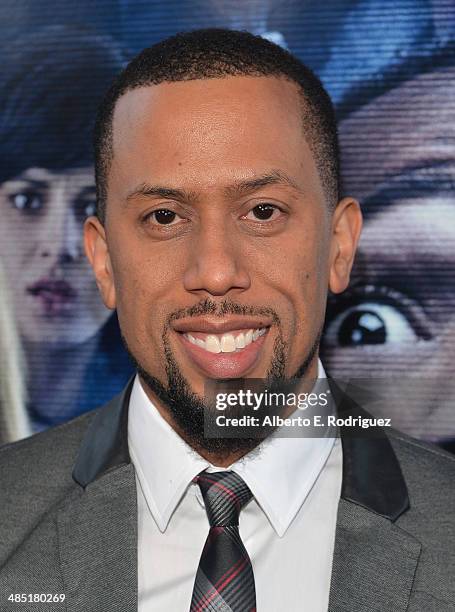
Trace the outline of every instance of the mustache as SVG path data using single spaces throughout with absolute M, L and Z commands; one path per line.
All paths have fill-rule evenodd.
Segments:
M 179 309 L 173 312 L 167 317 L 166 324 L 166 329 L 174 321 L 184 318 L 189 318 L 204 315 L 210 315 L 221 318 L 227 315 L 260 316 L 265 316 L 270 317 L 275 325 L 280 326 L 280 318 L 275 310 L 266 306 L 255 306 L 242 304 L 226 299 L 221 302 L 216 302 L 209 298 L 207 298 L 190 307 Z

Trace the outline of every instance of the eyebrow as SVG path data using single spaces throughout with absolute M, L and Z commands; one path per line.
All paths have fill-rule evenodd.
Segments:
M 303 194 L 303 190 L 297 183 L 295 180 L 285 173 L 279 170 L 272 170 L 271 172 L 264 175 L 240 181 L 230 186 L 226 187 L 225 191 L 226 195 L 237 196 L 248 194 L 268 185 L 283 185 L 291 188 Z
M 14 183 L 12 184 L 17 183 L 19 184 L 24 183 L 33 187 L 43 189 L 47 187 L 49 183 L 49 181 L 40 180 L 29 178 L 24 177 L 22 178 L 14 178 L 7 182 Z
M 132 200 L 138 197 L 159 197 L 169 199 L 174 199 L 182 201 L 193 201 L 195 198 L 195 194 L 184 190 L 156 185 L 152 185 L 147 183 L 142 183 L 134 189 L 127 195 L 126 200 L 128 203 Z
M 227 197 L 239 197 L 251 193 L 269 185 L 283 185 L 289 187 L 302 194 L 304 193 L 302 189 L 289 175 L 278 170 L 274 170 L 269 173 L 256 177 L 239 181 L 224 188 L 224 192 Z M 127 203 L 138 197 L 158 197 L 192 203 L 198 200 L 196 192 L 157 185 L 153 185 L 146 183 L 142 183 L 131 191 L 126 198 Z
M 398 200 L 409 199 L 422 199 L 437 192 L 446 193 L 453 193 L 455 186 L 454 174 L 445 167 L 449 164 L 453 163 L 451 159 L 435 163 L 421 164 L 403 169 L 397 176 L 393 177 L 391 184 L 385 186 L 363 201 L 362 206 L 365 218 L 371 218 L 377 213 L 383 211 L 385 206 L 392 204 Z

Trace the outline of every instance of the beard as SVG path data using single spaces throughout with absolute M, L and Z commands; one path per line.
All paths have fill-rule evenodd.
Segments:
M 272 359 L 265 380 L 268 390 L 279 392 L 288 391 L 304 377 L 318 350 L 322 331 L 322 326 L 312 346 L 293 375 L 285 378 L 287 346 L 283 338 L 280 320 L 276 312 L 269 308 L 255 308 L 243 306 L 226 301 L 218 305 L 208 299 L 203 302 L 186 310 L 179 310 L 168 317 L 162 336 L 164 348 L 167 383 L 166 385 L 147 371 L 131 351 L 124 337 L 123 341 L 142 381 L 150 391 L 154 393 L 167 410 L 181 437 L 199 454 L 210 454 L 222 461 L 232 455 L 242 456 L 250 452 L 261 444 L 266 436 L 244 437 L 207 437 L 205 432 L 213 430 L 217 412 L 214 402 L 209 403 L 193 392 L 189 383 L 183 375 L 171 350 L 168 335 L 171 321 L 184 317 L 206 314 L 216 314 L 220 316 L 227 314 L 236 314 L 271 317 L 278 331 L 274 344 Z M 227 417 L 238 417 L 238 408 L 228 408 L 222 412 Z M 226 379 L 222 379 L 218 383 L 226 384 Z M 272 432 L 269 427 L 267 436 Z

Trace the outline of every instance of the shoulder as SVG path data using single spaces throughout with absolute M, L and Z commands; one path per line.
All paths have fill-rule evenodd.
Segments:
M 73 420 L 20 441 L 0 448 L 0 488 L 2 500 L 0 518 L 0 561 L 25 535 L 30 532 L 45 514 L 77 486 L 72 477 L 72 471 L 84 433 L 98 411 L 96 410 Z
M 417 440 L 397 432 L 392 432 L 389 437 L 401 467 L 408 491 L 410 507 L 408 512 L 401 517 L 399 522 L 411 530 L 415 529 L 423 534 L 428 542 L 437 540 L 445 546 L 444 542 L 448 542 L 449 532 L 455 538 L 455 518 L 453 512 L 455 505 L 455 456 L 434 445 Z
M 419 603 L 425 601 L 426 605 L 421 603 L 419 609 L 429 608 L 428 602 L 431 602 L 435 609 L 449 609 L 449 601 L 453 603 L 454 594 L 453 587 L 453 577 L 455 569 L 455 561 L 453 553 L 453 543 L 455 539 L 455 457 L 436 446 L 418 441 L 402 434 L 392 433 L 390 439 L 399 461 L 405 479 L 409 497 L 409 509 L 398 518 L 396 526 L 412 537 L 420 546 L 419 562 L 416 571 L 413 584 L 414 596 Z
M 67 422 L 14 443 L 0 447 L 0 482 L 3 489 L 10 482 L 20 482 L 25 486 L 29 486 L 38 480 L 45 480 L 49 485 L 49 480 L 60 480 L 68 467 L 73 465 L 82 438 L 88 426 L 99 409 Z
M 431 484 L 437 481 L 446 481 L 451 484 L 452 494 L 455 494 L 455 455 L 448 452 L 435 445 L 418 440 L 399 432 L 394 431 L 389 434 L 389 438 L 400 462 L 406 480 L 410 480 L 411 484 L 419 482 L 421 486 L 425 483 Z

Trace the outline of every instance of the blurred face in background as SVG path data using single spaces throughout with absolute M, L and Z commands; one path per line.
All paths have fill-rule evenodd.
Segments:
M 455 68 L 448 68 L 421 75 L 384 94 L 351 115 L 340 127 L 344 187 L 359 197 L 365 216 L 365 223 L 349 292 L 332 300 L 325 335 L 324 354 L 331 375 L 338 378 L 380 376 L 413 378 L 419 382 L 404 386 L 390 401 L 399 414 L 399 425 L 415 435 L 436 440 L 449 436 L 455 437 L 453 366 L 455 355 L 455 116 Z
M 73 344 L 80 343 L 94 335 L 107 319 L 109 312 L 101 302 L 95 283 L 82 249 L 82 226 L 87 216 L 93 214 L 95 207 L 95 191 L 92 167 L 73 168 L 63 171 L 57 171 L 36 167 L 32 167 L 0 185 L 0 203 L 2 214 L 0 229 L 0 257 L 4 266 L 13 301 L 16 320 L 24 341 L 54 344 Z

